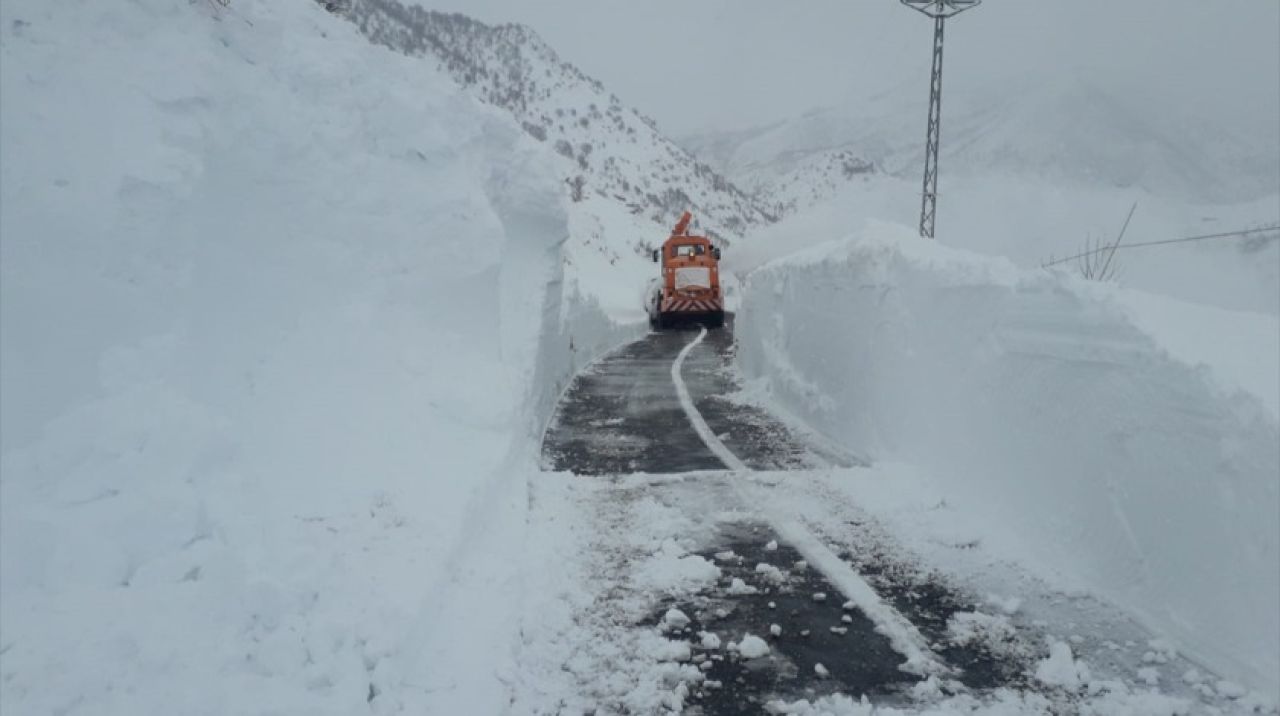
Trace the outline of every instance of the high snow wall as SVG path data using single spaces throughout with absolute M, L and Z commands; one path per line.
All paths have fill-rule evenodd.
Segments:
M 15 0 L 0 5 L 0 238 L 0 626 L 0 712 L 17 714 L 60 713 L 82 707 L 99 714 L 498 712 L 506 703 L 501 674 L 510 672 L 524 520 L 539 431 L 559 389 L 576 369 L 628 332 L 561 282 L 563 242 L 571 231 L 568 201 L 547 149 L 525 135 L 510 117 L 476 102 L 430 65 L 374 46 L 312 2 L 145 0 L 120 4 Z
M 1113 599 L 1204 662 L 1274 695 L 1280 664 L 1280 435 L 1273 413 L 1252 395 L 1222 390 L 1207 369 L 1177 362 L 1133 323 L 1104 289 L 1046 272 L 1022 272 L 1009 264 L 943 248 L 896 227 L 872 226 L 861 240 L 826 245 L 770 263 L 750 274 L 737 321 L 743 370 L 765 380 L 778 402 L 848 448 L 876 459 L 914 463 L 931 473 L 952 506 L 988 523 L 992 544 L 1045 573 Z

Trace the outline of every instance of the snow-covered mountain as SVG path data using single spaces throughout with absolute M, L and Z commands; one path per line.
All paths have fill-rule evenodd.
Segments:
M 840 190 L 856 181 L 867 181 L 883 171 L 877 164 L 859 155 L 857 151 L 845 148 L 781 158 L 785 170 L 779 171 L 780 167 L 753 172 L 743 177 L 743 186 L 762 202 L 768 202 L 779 215 L 793 214 L 835 196 Z
M 1078 254 L 1089 241 L 1113 240 L 1133 205 L 1138 205 L 1124 242 L 1158 241 L 1272 225 L 1280 218 L 1280 132 L 1263 117 L 1220 116 L 1214 107 L 1185 107 L 1157 94 L 1075 75 L 1064 81 L 970 87 L 957 81 L 944 98 L 937 238 L 951 246 L 1008 257 L 1024 267 L 1036 267 L 1052 258 Z M 756 231 L 731 258 L 738 272 L 815 240 L 833 226 L 850 233 L 871 219 L 914 225 L 919 215 L 926 98 L 913 87 L 902 87 L 859 103 L 811 111 L 796 119 L 747 131 L 689 137 L 682 143 L 757 196 L 775 202 L 784 220 Z M 1248 241 L 1231 239 L 1188 243 L 1122 253 L 1122 281 L 1128 286 L 1229 309 L 1275 313 L 1280 300 L 1277 260 L 1280 238 L 1273 234 Z
M 1280 193 L 1280 133 L 1263 118 L 1225 117 L 1213 107 L 1190 107 L 1142 88 L 1126 87 L 1074 76 L 1064 81 L 948 87 L 944 105 L 941 166 L 945 176 L 1014 175 L 1057 184 L 1139 190 L 1174 200 L 1216 204 L 1245 202 Z M 896 177 L 917 178 L 923 164 L 925 87 L 903 87 L 862 101 L 813 111 L 793 120 L 731 135 L 704 134 L 683 139 L 682 144 L 743 186 L 762 196 L 772 191 L 777 201 L 799 207 L 831 197 L 840 186 L 863 174 L 845 172 L 840 157 L 850 157 Z
M 673 223 L 682 211 L 692 209 L 704 231 L 729 242 L 751 228 L 774 221 L 769 205 L 747 195 L 724 177 L 663 136 L 652 119 L 627 106 L 600 83 L 561 58 L 528 27 L 514 24 L 488 25 L 460 14 L 441 13 L 391 0 L 356 0 L 343 12 L 371 41 L 413 56 L 427 58 L 480 100 L 510 112 L 529 135 L 552 146 L 563 159 L 560 170 L 570 195 L 576 202 L 593 193 L 624 204 L 631 212 L 665 226 Z

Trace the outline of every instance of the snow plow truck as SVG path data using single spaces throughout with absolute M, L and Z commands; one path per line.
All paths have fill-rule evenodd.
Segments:
M 658 329 L 699 324 L 717 328 L 724 325 L 724 304 L 718 269 L 721 252 L 707 237 L 688 233 L 692 214 L 686 210 L 661 248 L 653 251 L 653 260 L 661 266 L 660 278 L 650 293 L 648 310 L 651 325 Z

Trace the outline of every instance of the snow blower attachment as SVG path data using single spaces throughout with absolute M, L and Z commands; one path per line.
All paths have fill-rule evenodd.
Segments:
M 649 308 L 650 324 L 657 329 L 700 324 L 714 328 L 724 326 L 724 305 L 719 278 L 718 265 L 721 253 L 707 237 L 687 234 L 692 215 L 686 210 L 682 215 L 663 247 L 653 253 L 654 261 L 661 264 L 661 282 L 650 295 Z

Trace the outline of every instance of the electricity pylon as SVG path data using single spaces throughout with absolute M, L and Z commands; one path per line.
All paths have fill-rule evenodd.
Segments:
M 920 236 L 933 239 L 936 214 L 938 159 L 940 133 L 941 91 L 944 33 L 946 19 L 980 4 L 982 0 L 899 0 L 904 4 L 934 19 L 935 26 L 930 91 L 930 99 L 920 228 Z

